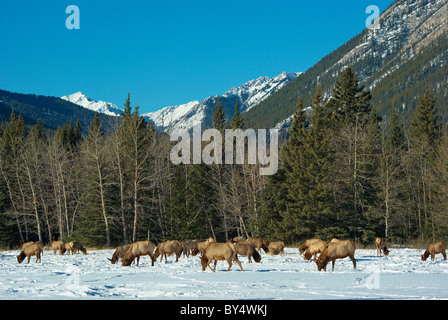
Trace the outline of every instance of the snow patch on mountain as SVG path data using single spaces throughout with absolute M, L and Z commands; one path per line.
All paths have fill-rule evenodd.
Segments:
M 111 116 L 117 116 L 123 111 L 115 105 L 111 103 L 102 101 L 95 101 L 89 98 L 80 91 L 66 96 L 61 97 L 61 99 L 68 101 L 93 111 Z
M 153 121 L 156 126 L 167 132 L 177 129 L 185 129 L 190 130 L 195 125 L 200 123 L 209 124 L 213 109 L 219 97 L 225 109 L 228 119 L 232 116 L 236 101 L 238 101 L 241 113 L 246 112 L 271 95 L 282 88 L 288 83 L 298 77 L 301 73 L 282 72 L 281 74 L 273 78 L 265 77 L 260 77 L 250 81 L 238 87 L 233 87 L 220 96 L 211 96 L 205 99 L 201 102 L 197 101 L 192 101 L 188 103 L 175 106 L 166 107 L 158 111 L 144 114 L 149 120 Z
M 156 127 L 166 132 L 170 132 L 174 129 L 192 129 L 194 125 L 201 123 L 205 125 L 210 124 L 213 110 L 219 97 L 224 106 L 228 121 L 233 114 L 235 105 L 238 100 L 241 114 L 246 112 L 299 76 L 301 73 L 282 72 L 281 74 L 273 78 L 265 77 L 260 77 L 250 81 L 238 87 L 233 87 L 220 96 L 216 95 L 208 97 L 201 102 L 196 100 L 183 104 L 165 107 L 154 112 L 142 114 L 148 121 L 152 121 Z M 62 97 L 61 98 L 93 111 L 112 116 L 117 116 L 123 111 L 115 105 L 111 103 L 100 101 L 95 101 L 89 98 L 81 92 L 76 93 Z

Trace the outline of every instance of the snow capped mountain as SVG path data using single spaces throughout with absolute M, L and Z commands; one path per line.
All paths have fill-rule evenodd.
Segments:
M 96 112 L 101 113 L 112 116 L 117 116 L 123 111 L 112 103 L 100 101 L 95 101 L 89 98 L 80 91 L 73 94 L 61 97 L 61 99 L 68 101 L 88 109 Z
M 249 81 L 241 86 L 232 88 L 220 96 L 210 96 L 201 102 L 195 101 L 180 105 L 166 107 L 155 112 L 144 114 L 144 116 L 153 121 L 155 125 L 168 132 L 175 128 L 178 129 L 191 129 L 196 123 L 210 124 L 211 115 L 214 108 L 219 97 L 226 113 L 227 119 L 231 118 L 233 114 L 236 102 L 238 101 L 241 113 L 246 112 L 275 92 L 279 90 L 292 80 L 299 76 L 302 73 L 293 73 L 283 72 L 274 78 L 262 77 Z
M 205 126 L 211 124 L 211 120 L 212 112 L 216 104 L 219 96 L 228 120 L 233 115 L 236 102 L 238 101 L 241 113 L 246 112 L 275 92 L 279 90 L 292 80 L 299 76 L 302 73 L 293 73 L 283 72 L 274 78 L 262 77 L 249 81 L 241 86 L 232 88 L 220 96 L 217 95 L 208 97 L 201 102 L 197 101 L 193 101 L 179 105 L 165 107 L 157 111 L 143 114 L 146 119 L 153 122 L 155 126 L 166 132 L 170 132 L 174 129 L 192 129 L 195 124 L 201 123 Z M 96 112 L 117 117 L 123 111 L 111 103 L 100 101 L 95 101 L 80 92 L 75 93 L 61 98 Z
M 249 81 L 241 86 L 232 88 L 225 93 L 224 93 L 223 97 L 238 97 L 239 102 L 240 106 L 240 111 L 243 112 L 250 110 L 254 106 L 268 97 L 268 96 L 277 91 L 287 84 L 290 81 L 297 77 L 302 73 L 292 73 L 282 72 L 281 74 L 271 79 L 267 77 L 261 77 L 257 79 Z

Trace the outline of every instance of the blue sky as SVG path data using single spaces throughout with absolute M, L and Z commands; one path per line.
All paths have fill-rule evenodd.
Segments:
M 203 99 L 213 94 L 222 94 L 232 87 L 262 76 L 274 77 L 283 71 L 294 72 L 305 71 L 326 55 L 362 31 L 369 15 L 365 12 L 368 5 L 377 5 L 383 12 L 393 0 L 324 1 L 280 0 L 192 0 L 188 1 L 170 0 L 147 1 L 83 0 L 0 0 L 0 88 L 16 92 L 56 96 L 61 96 L 81 91 L 93 99 L 111 102 L 121 107 L 130 91 L 132 105 L 138 104 L 142 113 L 153 111 L 169 105 L 175 105 Z M 77 5 L 80 11 L 80 30 L 67 30 L 65 23 L 69 15 L 65 12 L 68 5 Z

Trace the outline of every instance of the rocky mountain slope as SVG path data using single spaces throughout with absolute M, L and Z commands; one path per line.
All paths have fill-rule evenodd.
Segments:
M 448 0 L 398 0 L 381 14 L 379 27 L 375 29 L 367 29 L 322 59 L 315 65 L 286 86 L 266 99 L 243 115 L 248 127 L 261 128 L 277 127 L 286 129 L 289 125 L 291 116 L 295 110 L 299 95 L 304 98 L 305 103 L 308 103 L 319 82 L 325 93 L 331 96 L 335 81 L 343 69 L 349 66 L 356 72 L 361 83 L 372 91 L 373 98 L 372 102 L 380 113 L 387 114 L 394 103 L 410 110 L 415 108 L 419 95 L 427 85 L 434 91 L 441 115 L 446 117 L 448 113 L 445 101 L 448 96 L 447 84 L 448 80 L 447 64 L 448 60 Z

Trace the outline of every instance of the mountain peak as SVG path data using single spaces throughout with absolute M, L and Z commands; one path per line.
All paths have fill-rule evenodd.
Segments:
M 80 91 L 71 94 L 66 96 L 61 97 L 61 99 L 68 101 L 88 109 L 96 112 L 101 113 L 112 116 L 117 116 L 121 113 L 121 109 L 120 109 L 115 105 L 109 102 L 97 101 L 92 100 Z

